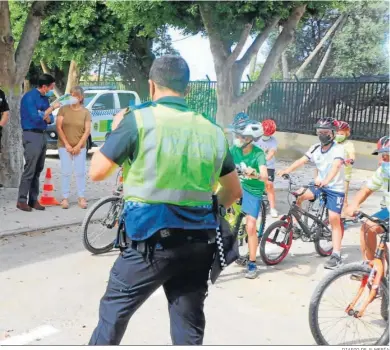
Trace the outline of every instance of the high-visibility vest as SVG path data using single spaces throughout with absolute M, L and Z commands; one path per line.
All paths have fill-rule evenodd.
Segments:
M 136 120 L 138 131 L 138 147 L 136 159 L 129 165 L 127 161 L 124 165 L 125 180 L 124 185 L 124 197 L 126 201 L 150 203 L 164 203 L 185 206 L 199 206 L 212 204 L 213 187 L 218 180 L 228 147 L 223 130 L 201 115 L 191 111 L 180 111 L 158 104 L 133 111 Z

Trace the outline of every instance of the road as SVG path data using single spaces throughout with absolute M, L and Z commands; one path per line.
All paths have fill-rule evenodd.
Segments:
M 86 345 L 97 322 L 99 301 L 105 289 L 110 269 L 117 255 L 115 251 L 101 256 L 93 256 L 83 249 L 78 226 L 51 231 L 5 237 L 0 240 L 0 345 L 6 340 L 17 344 L 46 345 Z M 207 321 L 204 343 L 208 345 L 234 344 L 249 345 L 315 345 L 308 326 L 308 306 L 313 289 L 326 272 L 323 268 L 324 259 L 316 255 L 313 244 L 295 241 L 288 257 L 277 267 L 267 268 L 259 261 L 260 275 L 256 280 L 245 280 L 242 267 L 232 265 L 225 271 L 216 284 L 210 287 L 205 309 Z M 170 344 L 167 304 L 162 290 L 158 290 L 140 309 L 131 320 L 122 345 L 147 345 Z M 351 228 L 345 239 L 343 253 L 348 261 L 359 260 L 359 254 L 357 228 Z

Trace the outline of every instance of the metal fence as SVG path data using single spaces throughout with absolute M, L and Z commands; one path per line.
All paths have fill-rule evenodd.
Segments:
M 320 117 L 331 116 L 337 119 L 347 121 L 352 127 L 352 138 L 358 140 L 375 141 L 382 136 L 389 134 L 389 76 L 381 77 L 364 77 L 352 79 L 326 79 L 318 81 L 275 81 L 271 82 L 260 97 L 248 107 L 247 112 L 251 118 L 259 121 L 270 118 L 276 121 L 279 131 L 285 131 L 308 134 L 314 134 L 313 126 Z M 192 81 L 190 85 L 190 92 L 187 98 L 190 108 L 209 115 L 215 118 L 217 110 L 216 81 Z M 115 82 L 105 82 L 100 85 L 111 85 L 119 89 L 131 89 L 131 85 Z M 251 82 L 241 82 L 241 89 L 244 93 L 253 83 Z M 142 96 L 141 100 L 147 100 L 147 96 Z M 89 85 L 99 85 L 94 82 Z

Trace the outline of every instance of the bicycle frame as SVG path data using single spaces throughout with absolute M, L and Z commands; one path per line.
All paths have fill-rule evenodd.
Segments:
M 384 229 L 384 233 L 382 235 L 373 260 L 367 261 L 367 263 L 372 269 L 369 276 L 365 276 L 363 277 L 357 294 L 353 300 L 348 306 L 345 311 L 349 315 L 358 318 L 362 317 L 365 311 L 368 306 L 376 297 L 381 280 L 384 276 L 383 256 L 387 251 L 387 259 L 388 257 L 388 253 L 386 245 L 389 235 L 389 229 L 386 223 L 371 217 L 363 213 L 359 213 L 360 217 L 365 217 L 372 221 L 376 223 Z M 359 312 L 353 309 L 362 295 L 367 284 L 371 284 L 371 289 L 368 298 L 364 302 Z

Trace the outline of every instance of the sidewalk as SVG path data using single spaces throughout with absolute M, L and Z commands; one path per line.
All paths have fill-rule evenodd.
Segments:
M 17 193 L 17 189 L 0 189 L 0 237 L 8 235 L 30 232 L 47 230 L 70 225 L 81 224 L 87 211 L 80 209 L 77 205 L 77 193 L 72 193 L 69 199 L 71 205 L 68 210 L 64 210 L 60 207 L 49 207 L 43 212 L 34 211 L 30 212 L 22 212 L 16 208 Z M 87 179 L 86 196 L 90 206 L 97 200 L 108 195 L 112 194 L 115 186 L 116 177 L 114 175 L 106 181 L 95 183 Z M 47 167 L 52 169 L 52 179 L 55 190 L 55 195 L 58 201 L 61 201 L 60 170 L 60 164 L 57 156 L 49 156 L 46 160 L 45 169 L 41 177 L 41 185 L 42 187 Z M 288 208 L 287 203 L 287 195 L 286 190 L 288 186 L 288 182 L 276 176 L 275 184 L 277 201 L 277 206 L 280 212 L 284 211 Z M 296 171 L 292 176 L 295 183 L 305 185 L 313 180 L 314 168 L 312 165 L 308 165 L 303 168 Z M 371 177 L 372 172 L 364 170 L 355 170 L 351 187 L 351 191 L 354 192 L 361 188 L 365 181 Z M 293 161 L 277 160 L 277 169 L 282 169 Z M 75 183 L 73 178 L 72 187 L 72 191 L 75 192 Z M 375 197 L 381 198 L 379 194 Z

